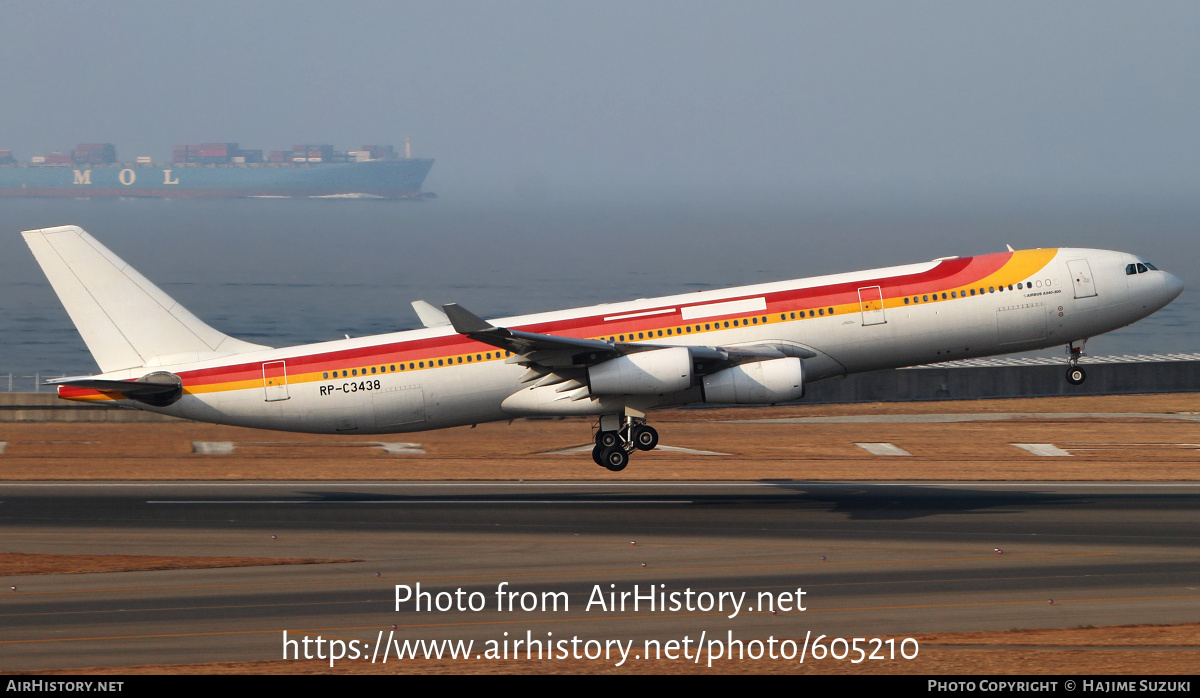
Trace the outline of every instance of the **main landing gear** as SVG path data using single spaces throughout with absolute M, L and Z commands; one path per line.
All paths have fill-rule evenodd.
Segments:
M 593 460 L 599 465 L 615 472 L 623 470 L 628 464 L 629 456 L 636 450 L 650 451 L 658 445 L 659 438 L 657 431 L 648 425 L 644 414 L 627 408 L 625 416 L 613 415 L 605 415 L 601 417 L 599 426 L 595 436 L 595 445 L 592 451 Z
M 1077 343 L 1073 341 L 1067 345 L 1067 352 L 1069 356 L 1069 366 L 1066 376 L 1067 381 L 1072 385 L 1080 385 L 1086 380 L 1086 373 L 1083 368 L 1079 367 L 1079 361 L 1084 355 L 1083 350 L 1087 340 L 1085 338 Z

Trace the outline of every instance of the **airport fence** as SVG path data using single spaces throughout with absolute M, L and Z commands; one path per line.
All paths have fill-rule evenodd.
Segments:
M 0 374 L 0 392 L 55 392 L 55 387 L 44 385 L 45 381 L 64 377 L 68 374 L 59 372 L 37 373 L 30 375 L 17 374 L 10 372 L 5 374 Z

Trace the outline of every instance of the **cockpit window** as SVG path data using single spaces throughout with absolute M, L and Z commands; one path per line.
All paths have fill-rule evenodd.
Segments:
M 1159 269 L 1152 264 L 1146 261 L 1145 265 L 1148 269 L 1157 271 Z
M 1127 275 L 1133 275 L 1137 273 L 1136 264 L 1131 263 L 1126 266 L 1125 271 Z
M 1140 273 L 1144 273 L 1148 271 L 1148 270 L 1145 264 L 1139 263 L 1137 265 L 1137 272 Z

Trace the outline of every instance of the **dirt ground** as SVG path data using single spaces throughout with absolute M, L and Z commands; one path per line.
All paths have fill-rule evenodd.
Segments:
M 409 661 L 385 665 L 345 662 L 331 669 L 325 661 L 269 661 L 86 669 L 50 672 L 56 674 L 582 674 L 827 674 L 968 675 L 974 678 L 1005 675 L 1051 675 L 1084 676 L 1124 675 L 1193 676 L 1200 663 L 1200 623 L 1164 626 L 1133 626 L 917 635 L 920 649 L 915 659 L 870 660 L 855 664 L 848 660 L 796 661 L 761 659 L 715 660 L 711 669 L 703 655 L 698 665 L 688 661 L 640 661 L 617 667 L 608 662 L 580 660 L 528 661 L 508 660 L 469 662 L 446 660 Z
M 147 423 L 0 423 L 0 440 L 7 444 L 0 456 L 0 480 L 517 480 L 749 480 L 772 479 L 825 480 L 1200 480 L 1200 423 L 1170 416 L 1200 412 L 1200 394 L 1182 394 L 740 408 L 667 410 L 650 415 L 664 446 L 693 450 L 636 452 L 628 469 L 616 474 L 596 466 L 590 459 L 591 419 L 525 420 L 397 435 L 305 435 L 183 422 Z M 738 420 L 872 415 L 991 414 L 1016 413 L 1028 416 L 994 421 L 903 423 L 734 423 Z M 907 457 L 875 456 L 855 444 L 888 442 L 912 454 Z M 1019 443 L 1051 444 L 1070 453 L 1070 457 L 1041 457 L 1012 445 Z M 227 442 L 233 452 L 219 455 L 198 452 L 197 442 Z M 1047 413 L 1084 413 L 1101 415 L 1061 419 L 1038 416 Z M 383 444 L 401 445 L 399 453 L 388 453 Z

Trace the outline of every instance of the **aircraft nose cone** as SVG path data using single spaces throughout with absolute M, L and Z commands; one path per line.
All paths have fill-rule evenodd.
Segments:
M 1165 302 L 1169 303 L 1180 295 L 1184 287 L 1182 280 L 1174 275 L 1169 273 L 1164 273 L 1164 290 L 1166 295 Z

